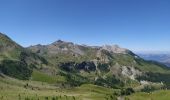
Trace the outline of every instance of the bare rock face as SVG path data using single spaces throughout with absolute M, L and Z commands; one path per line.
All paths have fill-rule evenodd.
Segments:
M 117 45 L 106 45 L 102 46 L 102 49 L 106 50 L 110 52 L 115 53 L 127 54 L 128 52 L 128 50 L 123 48 L 121 48 Z
M 122 75 L 123 75 L 130 78 L 130 79 L 135 80 L 137 76 L 139 76 L 143 73 L 133 67 L 122 66 Z

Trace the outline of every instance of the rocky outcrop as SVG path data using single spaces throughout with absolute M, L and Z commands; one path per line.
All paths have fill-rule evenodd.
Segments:
M 123 48 L 121 48 L 117 45 L 106 45 L 102 46 L 102 49 L 106 50 L 110 52 L 115 53 L 127 54 L 128 52 L 128 50 Z
M 133 67 L 122 66 L 122 73 L 121 71 L 122 75 L 123 75 L 133 80 L 135 80 L 137 76 L 143 75 L 141 74 L 143 73 Z

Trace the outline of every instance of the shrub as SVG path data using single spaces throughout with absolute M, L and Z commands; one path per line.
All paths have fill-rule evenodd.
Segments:
M 121 89 L 121 95 L 130 95 L 135 92 L 132 88 L 129 88 L 125 89 Z
M 46 97 L 45 96 L 45 100 L 48 100 L 50 98 Z
M 147 92 L 148 93 L 153 91 L 157 89 L 156 88 L 152 86 L 146 85 L 148 86 L 144 86 L 144 88 L 140 91 L 145 92 Z
M 30 79 L 29 78 L 31 75 L 32 71 L 28 66 L 26 63 L 18 61 L 8 60 L 4 60 L 0 66 L 0 71 L 4 72 L 3 73 L 12 77 L 24 80 Z

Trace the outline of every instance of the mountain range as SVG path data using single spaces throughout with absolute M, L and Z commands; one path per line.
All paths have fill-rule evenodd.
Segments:
M 92 46 L 75 44 L 71 42 L 67 42 L 59 40 L 48 45 L 43 45 L 39 44 L 25 48 L 21 46 L 12 40 L 4 34 L 0 33 L 0 70 L 1 76 L 4 75 L 15 78 L 23 80 L 30 80 L 35 81 L 46 82 L 50 84 L 54 84 L 61 87 L 70 87 L 79 86 L 83 84 L 92 84 L 105 87 L 119 88 L 126 87 L 132 87 L 132 84 L 141 85 L 142 81 L 153 82 L 157 83 L 158 82 L 162 82 L 165 84 L 170 84 L 170 69 L 163 64 L 153 61 L 147 61 L 138 56 L 128 49 L 122 48 L 117 45 Z

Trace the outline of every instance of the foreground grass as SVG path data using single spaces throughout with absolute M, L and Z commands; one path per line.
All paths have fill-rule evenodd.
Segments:
M 161 91 L 157 91 L 150 93 L 146 93 L 142 92 L 136 93 L 126 97 L 127 99 L 128 100 L 170 100 L 170 90 L 159 90 Z
M 106 88 L 89 84 L 86 84 L 79 87 L 67 89 L 64 89 L 56 87 L 56 86 L 45 83 L 33 81 L 22 81 L 11 78 L 6 77 L 4 78 L 0 77 L 0 100 L 116 100 L 116 98 L 113 94 L 116 90 Z
M 85 84 L 80 86 L 80 87 L 71 88 L 63 89 L 65 88 L 60 88 L 55 85 L 50 84 L 48 83 L 33 81 L 23 81 L 7 77 L 4 78 L 0 77 L 0 100 L 117 100 L 117 97 L 113 94 L 120 92 L 120 90 L 112 89 L 107 88 L 90 84 Z M 125 99 L 119 99 L 122 100 L 169 100 L 170 96 L 170 90 L 160 90 L 150 93 L 138 92 L 133 94 L 129 96 L 125 96 Z

